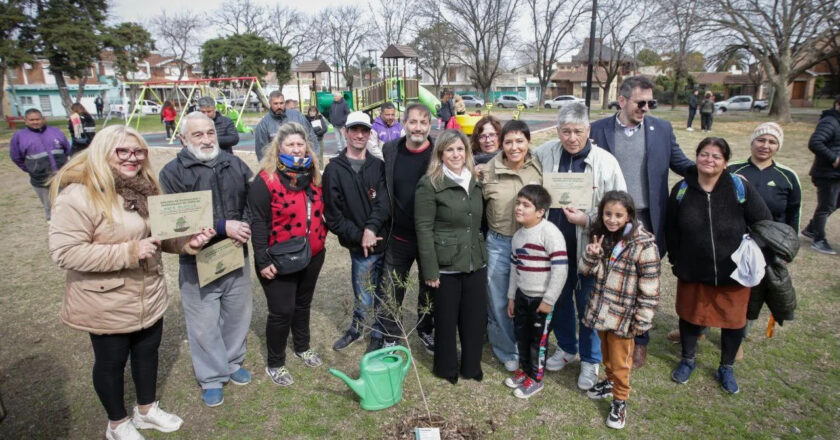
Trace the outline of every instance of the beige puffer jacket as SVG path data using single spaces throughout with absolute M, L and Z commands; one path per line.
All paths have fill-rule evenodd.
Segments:
M 167 308 L 169 299 L 163 274 L 160 249 L 154 257 L 141 262 L 138 257 L 139 240 L 150 236 L 149 222 L 134 211 L 127 211 L 122 208 L 123 198 L 119 197 L 119 208 L 113 208 L 113 222 L 109 222 L 103 213 L 97 210 L 90 198 L 87 190 L 82 184 L 70 184 L 56 197 L 49 232 L 49 247 L 51 258 L 60 267 L 67 270 L 65 295 L 61 311 L 61 320 L 70 327 L 96 334 L 128 333 L 150 327 L 162 317 Z M 163 251 L 174 253 L 197 253 L 188 246 L 186 238 L 162 241 Z

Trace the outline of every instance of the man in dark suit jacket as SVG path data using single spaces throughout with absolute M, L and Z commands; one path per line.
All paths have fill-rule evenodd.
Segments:
M 628 191 L 633 198 L 637 209 L 637 217 L 647 229 L 655 234 L 660 254 L 665 253 L 665 210 L 669 194 L 668 181 L 669 168 L 681 176 L 695 164 L 685 156 L 677 142 L 670 122 L 646 114 L 657 104 L 653 97 L 654 84 L 644 76 L 633 76 L 625 79 L 620 87 L 618 100 L 621 110 L 615 115 L 594 122 L 591 126 L 591 139 L 599 146 L 607 150 L 617 158 L 626 182 Z M 645 364 L 649 334 L 637 336 L 633 359 L 633 368 L 639 368 Z

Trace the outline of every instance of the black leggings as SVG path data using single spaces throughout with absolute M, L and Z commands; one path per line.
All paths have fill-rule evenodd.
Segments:
M 130 353 L 132 377 L 135 385 L 138 406 L 154 403 L 156 399 L 156 386 L 158 363 L 158 349 L 162 338 L 163 318 L 150 327 L 132 333 L 120 334 L 90 335 L 95 358 L 92 374 L 94 388 L 111 421 L 118 421 L 127 417 L 124 401 L 124 372 L 126 363 Z
M 745 327 L 738 329 L 721 329 L 721 354 L 720 365 L 731 366 L 734 364 L 736 355 L 743 339 Z M 695 358 L 697 342 L 699 335 L 707 327 L 696 325 L 680 318 L 679 323 L 680 337 L 682 348 L 682 359 L 691 360 Z
M 318 277 L 325 259 L 326 250 L 317 255 L 313 256 L 308 266 L 301 271 L 285 275 L 277 275 L 273 280 L 266 280 L 260 276 L 259 278 L 265 293 L 269 313 L 266 325 L 266 339 L 268 355 L 267 363 L 268 367 L 277 368 L 285 366 L 287 340 L 291 330 L 293 339 L 294 351 L 299 353 L 310 349 L 310 309 Z
M 456 335 L 461 339 L 461 358 L 460 373 L 464 378 L 480 380 L 483 376 L 481 365 L 481 360 L 487 322 L 486 267 L 469 273 L 440 274 L 440 287 L 432 290 L 433 302 L 435 348 L 433 366 L 434 374 L 445 379 L 457 378 L 459 370 Z

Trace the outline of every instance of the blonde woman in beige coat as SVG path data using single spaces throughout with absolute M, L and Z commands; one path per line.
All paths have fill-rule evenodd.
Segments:
M 163 274 L 161 251 L 194 254 L 216 233 L 211 228 L 191 237 L 161 241 L 150 237 L 147 197 L 161 192 L 150 168 L 148 146 L 136 130 L 122 126 L 111 126 L 102 130 L 87 149 L 75 156 L 52 180 L 53 215 L 49 232 L 49 249 L 53 261 L 67 271 L 65 295 L 61 310 L 61 320 L 69 326 L 89 333 L 94 352 L 93 378 L 94 388 L 108 415 L 107 440 L 143 439 L 137 428 L 171 432 L 179 429 L 183 421 L 177 416 L 163 411 L 156 400 L 158 352 L 162 333 L 162 318 L 169 301 Z M 138 404 L 129 418 L 124 405 L 123 372 L 129 355 Z

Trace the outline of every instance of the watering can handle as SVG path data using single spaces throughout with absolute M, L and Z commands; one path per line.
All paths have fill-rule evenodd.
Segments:
M 366 363 L 371 359 L 382 355 L 391 353 L 399 351 L 405 353 L 405 363 L 403 367 L 403 375 L 405 375 L 411 363 L 411 356 L 409 351 L 406 347 L 399 345 L 391 347 L 384 347 L 366 354 L 363 357 L 361 362 Z

